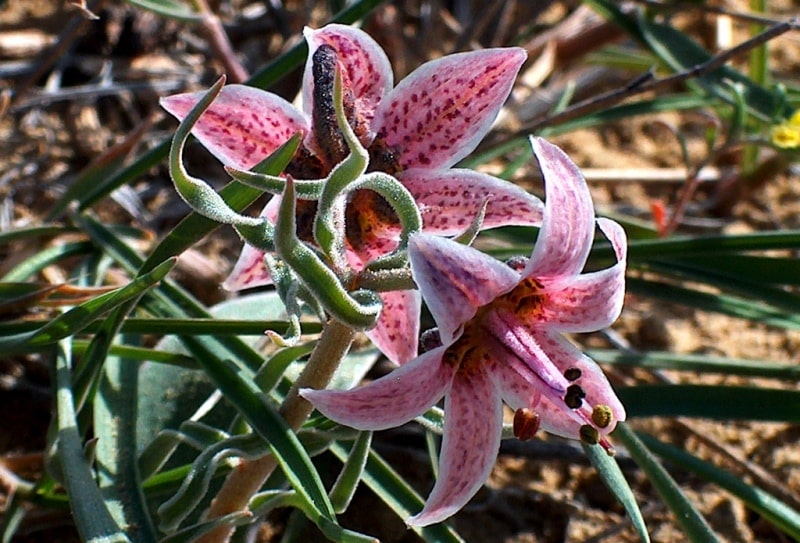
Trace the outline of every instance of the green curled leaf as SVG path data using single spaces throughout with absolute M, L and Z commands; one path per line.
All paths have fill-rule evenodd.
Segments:
M 375 324 L 382 307 L 379 296 L 368 297 L 363 293 L 351 296 L 344 288 L 335 273 L 305 244 L 296 235 L 296 220 L 295 213 L 296 203 L 293 181 L 288 179 L 281 203 L 275 228 L 275 251 L 297 275 L 301 282 L 333 317 L 356 329 L 363 330 L 372 328 Z
M 158 510 L 159 516 L 159 527 L 162 531 L 171 532 L 189 515 L 202 500 L 208 491 L 211 480 L 218 466 L 228 458 L 234 456 L 249 459 L 261 457 L 270 450 L 262 437 L 256 434 L 246 434 L 231 437 L 210 446 L 201 452 L 195 460 L 189 473 L 174 496 L 160 506 Z
M 217 81 L 192 109 L 178 127 L 173 138 L 169 156 L 169 169 L 171 177 L 178 193 L 190 207 L 200 214 L 216 222 L 244 227 L 256 228 L 261 227 L 266 223 L 266 219 L 249 217 L 240 214 L 233 210 L 217 192 L 204 181 L 189 175 L 183 164 L 183 149 L 193 127 L 205 111 L 218 95 L 225 83 L 225 76 L 221 76 Z
M 226 165 L 225 170 L 235 180 L 247 186 L 272 194 L 280 194 L 284 193 L 286 181 L 284 177 L 266 174 L 252 171 L 242 170 L 232 167 Z M 315 180 L 294 180 L 296 190 L 298 199 L 309 200 L 316 200 L 321 196 L 326 180 L 324 179 Z
M 301 335 L 300 319 L 302 312 L 298 298 L 298 284 L 297 277 L 285 263 L 275 258 L 267 252 L 264 256 L 264 262 L 272 279 L 279 297 L 284 306 L 289 318 L 289 327 L 284 336 L 280 336 L 277 332 L 266 330 L 267 335 L 277 344 L 284 347 L 297 345 Z
M 350 187 L 349 191 L 364 189 L 372 190 L 381 196 L 390 205 L 400 221 L 402 229 L 398 246 L 393 252 L 370 263 L 368 269 L 373 270 L 404 267 L 407 261 L 406 250 L 410 236 L 422 230 L 423 222 L 419 209 L 413 196 L 404 185 L 391 175 L 381 172 L 372 172 L 362 177 Z

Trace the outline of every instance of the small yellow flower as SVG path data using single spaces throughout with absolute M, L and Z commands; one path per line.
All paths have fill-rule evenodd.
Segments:
M 773 127 L 771 135 L 772 143 L 779 148 L 788 149 L 792 149 L 800 147 L 800 113 L 795 113 L 789 121 Z
M 788 149 L 794 149 L 800 147 L 800 109 L 797 109 L 789 119 L 778 125 L 774 126 L 771 132 L 771 139 L 773 144 L 779 148 Z

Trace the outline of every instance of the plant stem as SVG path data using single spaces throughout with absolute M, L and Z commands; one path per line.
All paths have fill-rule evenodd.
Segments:
M 749 52 L 749 76 L 756 83 L 760 85 L 765 85 L 767 81 L 768 71 L 768 53 L 767 44 L 763 43 Z M 742 161 L 742 172 L 746 175 L 750 174 L 757 168 L 758 155 L 759 147 L 754 144 L 745 145 Z M 750 0 L 750 11 L 760 14 L 764 14 L 766 10 L 766 0 Z M 766 29 L 763 24 L 752 22 L 750 25 L 750 36 L 756 36 Z
M 312 405 L 298 394 L 299 388 L 325 388 L 342 360 L 348 352 L 355 335 L 354 330 L 339 321 L 331 319 L 326 323 L 318 343 L 311 355 L 303 371 L 291 388 L 280 408 L 280 412 L 292 429 L 297 430 L 309 416 L 313 409 Z M 274 456 L 269 454 L 254 460 L 243 460 L 228 476 L 205 516 L 209 518 L 214 518 L 245 509 L 251 497 L 258 491 L 277 466 Z M 226 525 L 218 527 L 197 540 L 197 543 L 213 543 L 228 542 L 235 527 Z

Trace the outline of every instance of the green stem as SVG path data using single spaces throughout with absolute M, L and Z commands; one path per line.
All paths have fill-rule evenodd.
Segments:
M 291 428 L 296 431 L 304 422 L 312 412 L 313 406 L 298 394 L 299 388 L 325 388 L 342 360 L 347 354 L 354 338 L 355 331 L 339 321 L 330 320 L 326 325 L 318 342 L 303 371 L 294 384 L 281 405 L 280 411 Z M 259 491 L 261 487 L 277 466 L 274 456 L 267 455 L 251 461 L 244 460 L 230 473 L 205 516 L 210 519 L 246 509 L 249 499 Z M 232 525 L 223 525 L 208 533 L 196 543 L 217 543 L 229 541 L 234 529 Z
M 752 49 L 749 54 L 749 78 L 759 85 L 765 85 L 767 81 L 768 69 L 768 53 L 767 44 L 765 43 Z M 756 167 L 758 156 L 758 146 L 753 144 L 745 145 L 742 163 L 742 172 L 746 175 L 752 172 Z M 750 0 L 749 5 L 750 11 L 757 14 L 763 14 L 766 10 L 766 0 Z M 760 23 L 751 23 L 749 30 L 751 36 L 755 36 L 763 32 L 766 26 Z

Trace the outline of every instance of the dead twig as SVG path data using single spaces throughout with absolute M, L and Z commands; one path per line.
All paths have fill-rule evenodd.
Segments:
M 772 26 L 760 34 L 714 56 L 706 62 L 669 76 L 656 79 L 652 71 L 638 77 L 623 87 L 580 102 L 569 107 L 557 114 L 549 115 L 526 128 L 533 132 L 549 126 L 557 125 L 587 114 L 612 106 L 630 97 L 651 91 L 657 91 L 691 79 L 705 75 L 722 66 L 732 58 L 754 48 L 790 31 L 800 29 L 800 18 L 795 17 L 787 21 Z

